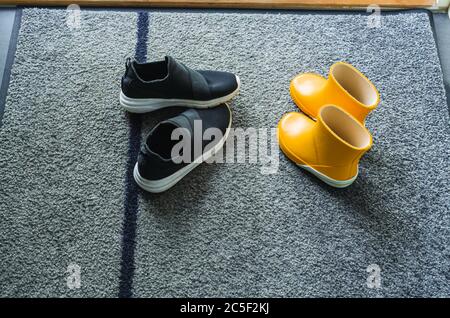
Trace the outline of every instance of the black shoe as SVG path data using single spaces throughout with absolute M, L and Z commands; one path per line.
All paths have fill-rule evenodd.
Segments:
M 178 62 L 173 58 L 166 56 L 164 61 L 141 64 L 127 58 L 125 75 L 122 78 L 120 100 L 121 105 L 129 112 L 140 113 L 148 112 L 162 108 L 172 106 L 184 106 L 198 108 L 206 108 L 216 106 L 229 100 L 238 94 L 240 83 L 238 77 L 232 73 L 215 71 L 195 71 Z
M 154 127 L 150 132 L 141 148 L 134 170 L 134 179 L 140 187 L 147 191 L 156 193 L 165 191 L 174 185 L 192 170 L 202 162 L 207 160 L 222 148 L 228 136 L 231 125 L 231 110 L 227 104 L 223 104 L 217 107 L 206 109 L 189 109 L 177 116 L 161 122 Z M 172 134 L 176 128 L 181 128 L 183 137 L 172 141 Z M 211 133 L 211 128 L 215 128 L 214 137 L 208 136 L 203 141 L 203 135 L 208 128 Z M 179 145 L 183 145 L 189 148 L 183 148 Z

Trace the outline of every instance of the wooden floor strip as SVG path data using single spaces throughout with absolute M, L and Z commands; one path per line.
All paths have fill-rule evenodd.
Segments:
M 284 9 L 307 8 L 322 8 L 345 7 L 365 7 L 373 4 L 377 4 L 382 7 L 414 8 L 417 7 L 430 7 L 435 4 L 436 0 L 240 0 L 146 0 L 41 0 L 37 1 L 27 0 L 0 0 L 0 4 L 11 5 L 35 5 L 44 6 L 67 5 L 75 3 L 81 6 L 140 6 L 163 7 L 184 7 L 207 8 L 273 8 Z

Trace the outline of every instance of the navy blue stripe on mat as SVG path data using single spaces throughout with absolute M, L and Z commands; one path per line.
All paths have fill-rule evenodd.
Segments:
M 137 114 L 128 113 L 129 128 L 128 151 L 128 158 L 125 179 L 124 224 L 123 222 L 122 245 L 122 254 L 119 287 L 119 297 L 124 298 L 128 298 L 132 297 L 132 290 L 134 271 L 135 269 L 134 260 L 136 241 L 136 226 L 138 206 L 138 187 L 133 178 L 133 169 L 136 162 L 140 147 L 141 133 L 141 117 Z M 135 59 L 141 62 L 145 62 L 147 55 L 147 46 L 149 19 L 148 12 L 138 12 L 137 41 L 135 52 Z

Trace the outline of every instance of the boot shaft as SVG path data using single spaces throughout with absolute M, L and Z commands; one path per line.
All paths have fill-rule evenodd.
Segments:
M 348 179 L 357 174 L 359 158 L 372 147 L 372 137 L 366 128 L 357 120 L 340 108 L 332 105 L 321 107 L 318 119 L 309 136 L 314 140 L 314 144 L 316 155 L 316 166 L 318 170 L 330 176 L 335 179 Z
M 377 107 L 379 100 L 379 93 L 373 84 L 358 70 L 349 64 L 341 62 L 337 62 L 330 69 L 330 70 L 327 82 L 324 87 L 323 93 L 330 104 L 334 104 L 340 106 L 358 120 L 359 122 L 364 123 L 365 119 L 370 112 Z

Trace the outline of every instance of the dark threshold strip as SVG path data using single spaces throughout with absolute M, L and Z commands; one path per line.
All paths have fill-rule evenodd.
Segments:
M 125 179 L 124 221 L 123 225 L 122 242 L 122 253 L 119 286 L 119 298 L 128 298 L 132 297 L 132 292 L 133 278 L 135 269 L 134 260 L 136 241 L 136 228 L 138 205 L 138 187 L 135 182 L 133 176 L 133 169 L 136 162 L 140 146 L 141 132 L 141 117 L 137 114 L 132 114 L 128 113 L 129 128 L 128 151 L 128 156 Z M 135 59 L 140 62 L 145 62 L 147 54 L 147 46 L 149 19 L 148 12 L 138 12 L 137 41 L 135 52 Z
M 12 28 L 10 37 L 9 46 L 6 59 L 3 77 L 0 82 L 1 86 L 0 87 L 0 128 L 1 126 L 7 95 L 7 93 L 9 86 L 11 71 L 15 56 L 19 31 L 21 23 L 22 13 L 22 9 L 18 7 L 15 11 L 14 23 Z

